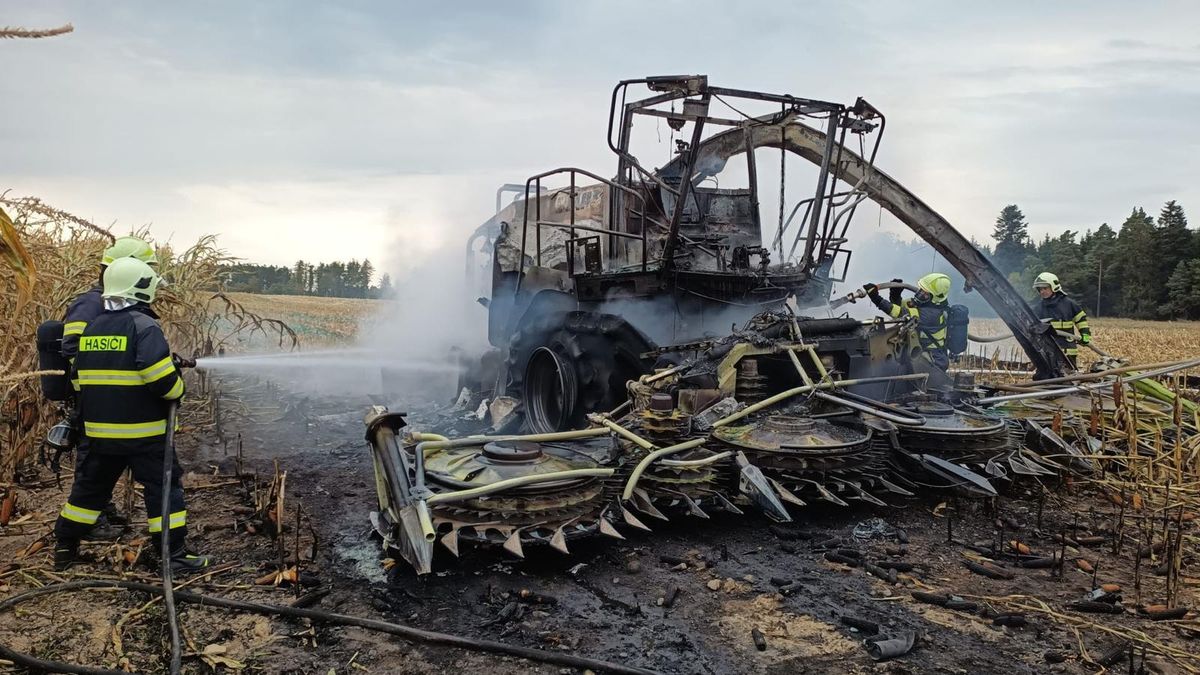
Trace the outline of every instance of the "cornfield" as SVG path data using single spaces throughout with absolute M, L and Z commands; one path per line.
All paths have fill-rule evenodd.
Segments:
M 0 326 L 0 483 L 9 483 L 38 449 L 48 427 L 60 420 L 60 411 L 42 400 L 37 375 L 36 327 L 43 321 L 62 318 L 72 299 L 98 282 L 100 253 L 116 238 L 113 232 L 31 197 L 15 198 L 0 195 L 0 291 L 12 303 Z M 233 259 L 217 247 L 215 237 L 206 236 L 179 254 L 169 246 L 158 246 L 159 271 L 170 284 L 161 288 L 155 307 L 173 349 L 181 354 L 204 355 L 213 353 L 236 335 L 257 331 L 277 337 L 282 346 L 296 346 L 296 334 L 285 324 L 250 313 L 219 292 L 218 266 Z M 131 234 L 151 240 L 144 228 Z

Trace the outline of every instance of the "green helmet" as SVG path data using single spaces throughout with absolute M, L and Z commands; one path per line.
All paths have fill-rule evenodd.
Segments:
M 1044 272 L 1037 276 L 1034 282 L 1033 286 L 1035 290 L 1044 287 L 1050 288 L 1051 291 L 1056 293 L 1061 291 L 1061 284 L 1058 277 L 1054 273 Z
M 921 278 L 917 283 L 918 288 L 924 291 L 930 295 L 933 302 L 944 302 L 948 297 L 951 287 L 951 280 L 947 275 L 940 273 L 931 273 Z
M 132 257 L 115 259 L 104 271 L 102 297 L 107 298 L 122 298 L 136 302 L 151 303 L 155 299 L 156 291 L 161 279 L 147 263 Z
M 111 265 L 115 260 L 128 257 L 133 258 L 150 265 L 157 265 L 158 262 L 154 248 L 145 241 L 139 238 L 131 236 L 117 238 L 114 243 L 103 252 L 102 265 Z

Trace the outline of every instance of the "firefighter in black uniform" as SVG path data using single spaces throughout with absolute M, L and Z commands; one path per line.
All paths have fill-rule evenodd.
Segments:
M 949 352 L 947 346 L 947 313 L 949 309 L 948 299 L 952 283 L 947 274 L 931 273 L 917 281 L 918 290 L 913 299 L 900 299 L 899 287 L 894 287 L 889 299 L 882 298 L 875 283 L 863 285 L 868 297 L 879 309 L 893 318 L 912 317 L 917 318 L 917 329 L 921 348 L 938 368 L 944 371 L 949 368 Z
M 62 353 L 69 363 L 73 362 L 77 354 L 79 339 L 89 323 L 103 312 L 102 281 L 104 270 L 115 260 L 127 257 L 135 258 L 155 267 L 158 262 L 154 249 L 144 240 L 131 236 L 117 238 L 113 244 L 104 250 L 100 269 L 101 275 L 100 283 L 75 298 L 69 306 L 63 321 L 64 325 L 62 344 Z M 120 535 L 127 520 L 110 501 L 102 510 L 101 516 L 89 533 L 89 537 L 97 539 L 114 539 Z M 76 450 L 76 479 L 78 479 L 78 470 L 86 458 L 86 450 L 81 447 Z
M 1080 304 L 1063 292 L 1061 284 L 1057 276 L 1048 272 L 1043 272 L 1035 279 L 1034 287 L 1041 299 L 1035 308 L 1039 318 L 1049 323 L 1056 332 L 1056 339 L 1074 368 L 1078 368 L 1078 344 L 1088 345 L 1091 340 L 1090 329 L 1085 311 Z M 1078 343 L 1073 336 L 1078 330 Z
M 149 530 L 156 540 L 166 526 L 171 532 L 171 569 L 184 573 L 209 566 L 209 558 L 186 553 L 186 511 L 180 469 L 172 448 L 169 455 L 174 464 L 169 513 L 161 513 L 161 485 L 168 406 L 184 396 L 184 383 L 153 310 L 149 308 L 161 279 L 147 263 L 129 257 L 114 260 L 103 273 L 104 312 L 90 321 L 80 337 L 72 377 L 78 392 L 84 452 L 72 490 L 55 525 L 55 569 L 66 569 L 77 559 L 80 539 L 97 520 L 123 470 L 129 467 L 135 480 L 143 485 Z

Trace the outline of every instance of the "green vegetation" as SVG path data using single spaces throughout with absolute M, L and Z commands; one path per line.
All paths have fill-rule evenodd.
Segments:
M 1156 219 L 1139 207 L 1134 209 L 1116 232 L 1106 223 L 1082 233 L 1069 230 L 1055 237 L 1047 236 L 1036 243 L 1029 238 L 1025 216 L 1017 205 L 1007 205 L 997 218 L 992 236 L 996 243 L 994 249 L 986 250 L 992 260 L 1018 290 L 1029 289 L 1037 273 L 1049 271 L 1058 275 L 1067 291 L 1093 315 L 1118 316 L 1145 319 L 1200 319 L 1200 234 L 1189 229 L 1184 209 L 1173 199 L 1165 204 Z
M 366 259 L 361 262 L 357 261 L 312 264 L 301 260 L 291 267 L 241 263 L 222 266 L 221 272 L 225 287 L 228 291 L 266 294 L 353 298 L 374 298 L 389 297 L 392 292 L 392 283 L 389 275 L 385 273 L 374 284 L 375 270 L 373 263 Z

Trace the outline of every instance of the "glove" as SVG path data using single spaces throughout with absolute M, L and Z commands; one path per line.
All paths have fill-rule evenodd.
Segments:
M 889 301 L 893 304 L 900 304 L 902 301 L 902 291 L 904 290 L 897 285 L 889 290 Z M 892 279 L 891 282 L 897 284 L 903 283 L 903 279 Z
M 903 283 L 903 280 L 899 278 L 893 278 L 895 279 L 890 279 L 891 283 Z
M 867 295 L 873 297 L 878 295 L 878 286 L 872 283 L 868 283 L 863 286 L 863 288 Z
M 1088 333 L 1083 333 L 1081 336 L 1080 342 L 1085 345 L 1090 344 L 1091 340 L 1091 335 Z

